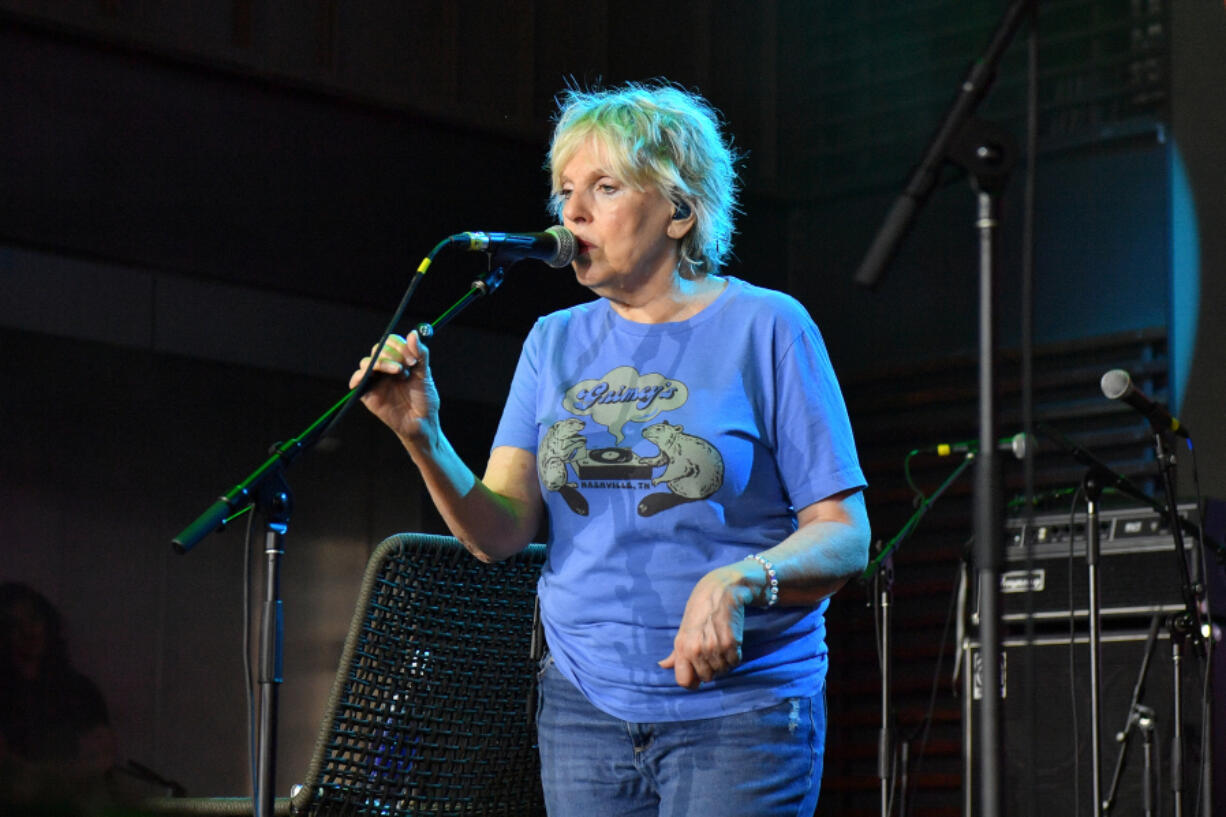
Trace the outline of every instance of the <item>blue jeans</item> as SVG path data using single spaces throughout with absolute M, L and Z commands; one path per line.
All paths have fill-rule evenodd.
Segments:
M 617 719 L 592 706 L 546 657 L 539 682 L 538 732 L 546 806 L 550 817 L 684 817 L 811 817 L 816 809 L 822 771 L 826 720 L 824 696 L 789 699 L 770 708 L 715 718 L 675 722 L 633 723 Z

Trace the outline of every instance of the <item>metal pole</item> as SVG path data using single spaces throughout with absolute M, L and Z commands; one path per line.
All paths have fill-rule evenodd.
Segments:
M 1102 815 L 1105 809 L 1102 786 L 1101 646 L 1099 567 L 1100 533 L 1098 527 L 1098 486 L 1091 475 L 1085 480 L 1087 500 L 1087 544 L 1086 555 L 1088 590 L 1089 665 L 1090 671 L 1091 762 L 1093 815 Z
M 1000 486 L 999 464 L 996 449 L 996 357 L 995 254 L 994 233 L 998 226 L 997 203 L 994 194 L 980 190 L 978 194 L 978 227 L 980 241 L 979 343 L 979 448 L 974 489 L 974 531 L 980 602 L 979 639 L 982 655 L 983 692 L 978 723 L 979 744 L 981 748 L 979 814 L 983 817 L 995 817 L 1002 813 L 1003 789 L 1001 754 L 1002 749 L 1000 657 L 1001 653 L 999 589 L 1001 563 Z
M 890 628 L 891 563 L 887 562 L 884 570 L 878 572 L 875 579 L 880 617 L 881 672 L 881 727 L 879 736 L 878 769 L 880 780 L 880 817 L 890 817 L 890 790 L 894 743 L 890 702 L 892 675 Z
M 258 683 L 259 721 L 257 752 L 257 773 L 255 807 L 256 817 L 273 817 L 274 811 L 279 687 L 282 681 L 283 614 L 280 593 L 280 565 L 284 550 L 284 537 L 288 526 L 282 522 L 270 522 L 266 536 L 265 555 L 265 599 L 262 609 L 260 632 Z
M 1171 780 L 1174 808 L 1174 817 L 1183 817 L 1184 776 L 1183 759 L 1183 748 L 1182 671 L 1183 638 L 1181 633 L 1172 633 L 1173 732 L 1171 754 Z

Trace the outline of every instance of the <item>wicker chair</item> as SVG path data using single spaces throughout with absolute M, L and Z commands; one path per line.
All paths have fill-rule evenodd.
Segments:
M 530 655 L 536 583 L 545 549 L 539 544 L 502 563 L 487 566 L 474 558 L 452 537 L 401 533 L 382 542 L 370 559 L 322 727 L 303 784 L 287 799 L 277 800 L 276 814 L 404 816 L 417 815 L 508 816 L 544 815 L 532 711 L 535 665 Z M 157 813 L 250 814 L 250 800 L 231 798 L 163 798 L 146 806 Z

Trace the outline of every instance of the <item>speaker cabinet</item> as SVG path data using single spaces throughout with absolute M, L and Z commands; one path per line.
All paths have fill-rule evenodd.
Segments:
M 1047 635 L 1028 643 L 1020 639 L 1006 639 L 1001 657 L 1004 812 L 1009 817 L 1071 815 L 1094 815 L 1092 778 L 1089 637 L 1079 633 L 1074 638 Z M 1130 704 L 1146 650 L 1148 631 L 1103 632 L 1101 669 L 1102 793 L 1107 798 L 1122 744 L 1115 737 L 1128 723 Z M 1156 815 L 1172 814 L 1172 745 L 1174 713 L 1172 644 L 1165 630 L 1158 631 L 1140 704 L 1152 711 L 1152 789 Z M 1209 726 L 1201 703 L 1205 664 L 1185 647 L 1181 663 L 1184 738 L 1183 783 L 1185 814 L 1208 813 L 1194 810 L 1199 798 L 1201 739 Z M 1111 814 L 1120 817 L 1143 817 L 1145 768 L 1144 730 L 1134 727 L 1128 739 L 1125 761 Z M 970 803 L 978 803 L 979 762 L 976 727 L 982 700 L 982 650 L 972 641 L 967 648 L 969 697 L 967 739 Z

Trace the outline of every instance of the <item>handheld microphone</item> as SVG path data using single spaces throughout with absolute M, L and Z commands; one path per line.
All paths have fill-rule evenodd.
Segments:
M 577 243 L 573 234 L 563 226 L 555 225 L 540 233 L 467 232 L 454 235 L 447 239 L 449 243 L 466 251 L 489 252 L 511 263 L 528 258 L 541 260 L 551 267 L 559 268 L 571 265 L 577 254 Z
M 997 440 L 997 450 L 1012 452 L 1016 458 L 1020 460 L 1025 458 L 1028 447 L 1033 444 L 1033 438 L 1028 438 L 1024 431 L 1009 437 Z M 978 439 L 952 443 L 943 443 L 920 450 L 926 453 L 934 453 L 942 457 L 957 453 L 974 453 L 979 450 Z
M 1128 372 L 1122 369 L 1113 369 L 1103 375 L 1100 384 L 1103 395 L 1112 400 L 1122 400 L 1144 415 L 1156 431 L 1170 431 L 1185 438 L 1189 437 L 1189 431 L 1160 404 L 1156 402 L 1135 387 Z

